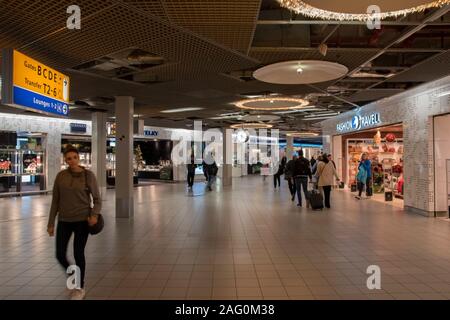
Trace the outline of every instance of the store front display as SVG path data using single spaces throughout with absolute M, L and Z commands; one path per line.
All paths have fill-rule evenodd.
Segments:
M 377 171 L 373 177 L 373 199 L 404 208 L 408 211 L 429 217 L 448 216 L 449 212 L 448 189 L 446 162 L 450 159 L 448 142 L 450 103 L 448 92 L 450 92 L 450 76 L 438 80 L 420 85 L 401 93 L 363 106 L 321 122 L 325 152 L 332 153 L 336 163 L 338 173 L 346 183 L 346 189 L 351 189 L 351 173 L 346 140 L 370 140 L 364 147 L 367 152 L 377 153 L 379 166 L 375 167 Z M 373 148 L 375 144 L 379 149 Z
M 393 202 L 394 198 L 403 199 L 404 186 L 403 169 L 403 149 L 402 126 L 398 125 L 370 130 L 342 136 L 343 143 L 345 144 L 344 150 L 346 170 L 344 173 L 344 182 L 349 187 L 352 192 L 356 192 L 356 177 L 363 152 L 371 162 L 371 176 L 372 178 L 370 187 L 375 198 Z
M 403 129 L 402 125 L 395 125 L 393 126 L 383 127 L 360 131 L 340 136 L 342 142 L 341 151 L 342 158 L 337 159 L 342 166 L 342 178 L 344 183 L 351 192 L 357 192 L 357 182 L 356 178 L 363 153 L 367 155 L 367 159 L 371 161 L 371 179 L 369 185 L 366 184 L 365 188 L 369 189 L 369 195 L 376 200 L 390 202 L 394 202 L 398 206 L 403 206 L 402 202 L 404 191 L 403 164 L 404 145 L 403 144 Z M 335 149 L 340 146 L 334 146 Z
M 171 158 L 171 154 L 173 146 L 173 142 L 169 140 L 159 140 L 155 139 L 149 140 L 140 139 L 134 141 L 134 155 L 135 153 L 134 167 L 137 172 L 139 179 L 146 180 L 156 179 L 161 180 L 173 180 L 173 168 Z
M 23 192 L 31 192 L 45 190 L 45 151 L 42 145 L 42 134 L 37 133 L 15 132 L 2 132 L 0 135 L 0 145 L 3 147 L 0 151 L 0 193 L 5 195 Z

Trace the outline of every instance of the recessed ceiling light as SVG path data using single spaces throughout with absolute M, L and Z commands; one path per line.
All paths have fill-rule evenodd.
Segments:
M 324 112 L 320 113 L 315 113 L 308 115 L 307 115 L 303 118 L 311 118 L 325 116 L 334 116 L 339 115 L 339 112 Z
M 317 106 L 308 106 L 306 107 L 301 109 L 293 110 L 282 111 L 272 112 L 274 114 L 287 114 L 296 113 L 312 111 L 317 111 L 322 109 L 315 107 Z
M 299 75 L 300 74 L 303 73 L 303 69 L 300 67 L 298 67 L 296 71 Z
M 234 124 L 230 126 L 230 128 L 235 129 L 269 129 L 273 127 L 274 126 L 270 124 L 258 123 L 237 123 L 239 124 Z
M 302 131 L 298 132 L 287 132 L 286 134 L 287 136 L 298 137 L 314 137 L 319 136 L 319 133 L 313 132 L 305 132 L 307 131 L 301 132 Z
M 173 113 L 184 112 L 195 111 L 204 109 L 205 108 L 195 107 L 188 107 L 186 108 L 182 108 L 170 109 L 159 111 L 162 113 Z
M 313 117 L 303 118 L 303 121 L 308 121 L 319 120 L 323 120 L 328 119 L 334 117 L 330 115 L 326 116 L 319 116 Z

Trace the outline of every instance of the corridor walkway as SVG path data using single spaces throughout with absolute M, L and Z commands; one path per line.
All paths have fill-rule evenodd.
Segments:
M 313 211 L 297 207 L 290 199 L 285 180 L 281 190 L 274 190 L 271 179 L 263 182 L 261 177 L 234 178 L 233 186 L 223 191 L 203 192 L 203 182 L 197 182 L 194 196 L 188 194 L 183 184 L 152 185 L 135 189 L 135 215 L 133 219 L 114 219 L 114 190 L 108 190 L 103 212 L 106 220 L 105 230 L 98 236 L 90 237 L 86 252 L 87 256 L 86 299 L 450 299 L 450 223 L 443 220 L 424 217 L 407 213 L 400 209 L 374 201 L 358 202 L 347 192 L 335 191 L 332 195 L 332 210 Z M 67 299 L 64 273 L 57 264 L 54 254 L 54 238 L 49 238 L 46 232 L 50 195 L 19 198 L 0 198 L 0 299 Z M 368 265 L 381 266 L 381 290 L 368 290 L 366 286 Z

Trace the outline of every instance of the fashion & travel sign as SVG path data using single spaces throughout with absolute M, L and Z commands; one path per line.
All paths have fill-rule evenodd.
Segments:
M 380 114 L 377 112 L 367 114 L 363 115 L 355 115 L 350 119 L 346 121 L 337 124 L 335 129 L 339 132 L 356 131 L 372 127 L 376 127 L 382 123 Z

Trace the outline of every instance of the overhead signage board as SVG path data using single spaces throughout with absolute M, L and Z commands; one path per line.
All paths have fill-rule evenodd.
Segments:
M 70 123 L 70 129 L 71 133 L 86 133 L 87 131 L 87 125 L 82 123 Z
M 5 49 L 2 54 L 3 60 L 2 70 L 4 70 L 2 85 L 2 103 L 8 105 L 51 115 L 67 117 L 69 113 L 69 101 L 70 81 L 69 77 L 50 67 L 15 50 L 9 49 Z
M 158 131 L 156 130 L 144 130 L 144 135 L 147 136 L 151 136 L 155 137 L 158 136 Z
M 368 113 L 370 114 L 360 115 L 355 115 L 350 119 L 346 121 L 336 124 L 336 131 L 341 132 L 356 131 L 378 126 L 382 124 L 381 117 L 378 112 Z

